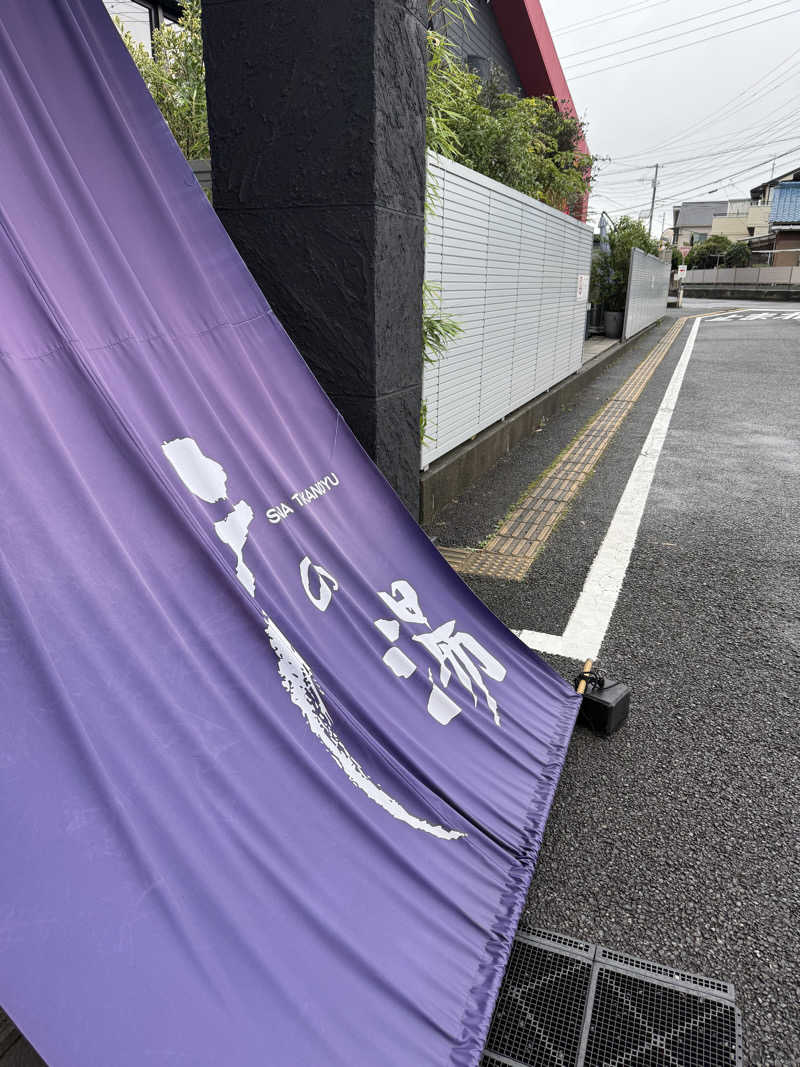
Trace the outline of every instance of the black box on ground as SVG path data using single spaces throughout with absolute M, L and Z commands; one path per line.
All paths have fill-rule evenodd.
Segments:
M 594 680 L 588 681 L 579 713 L 579 722 L 596 732 L 606 735 L 613 734 L 622 726 L 629 714 L 630 702 L 630 687 L 621 682 L 608 678 L 602 680 L 602 686 Z

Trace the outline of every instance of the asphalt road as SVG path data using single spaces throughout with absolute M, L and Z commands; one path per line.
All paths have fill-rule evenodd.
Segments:
M 626 577 L 601 649 L 601 667 L 633 688 L 632 715 L 623 731 L 606 741 L 579 728 L 574 735 L 523 917 L 523 927 L 549 929 L 734 983 L 743 1017 L 746 1063 L 765 1067 L 800 1064 L 800 933 L 798 678 L 800 670 L 800 319 L 738 319 L 702 322 L 649 495 Z M 470 578 L 472 586 L 509 627 L 562 633 L 664 394 L 689 330 L 688 323 L 523 584 Z M 477 544 L 537 474 L 547 466 L 671 324 L 666 320 L 583 392 L 576 403 L 502 461 L 429 528 L 442 544 Z M 566 677 L 576 673 L 578 662 L 547 657 Z M 696 314 L 702 302 L 690 302 L 679 314 Z M 753 310 L 783 313 L 779 305 L 765 304 Z

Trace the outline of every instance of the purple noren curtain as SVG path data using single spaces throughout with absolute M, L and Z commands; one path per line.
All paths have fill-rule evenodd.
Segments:
M 391 492 L 320 389 L 244 267 L 163 123 L 99 0 L 6 0 L 0 7 L 0 584 L 0 798 L 4 869 L 0 882 L 0 1001 L 52 1067 L 436 1067 L 476 1065 L 574 720 L 576 694 L 496 620 L 449 569 Z

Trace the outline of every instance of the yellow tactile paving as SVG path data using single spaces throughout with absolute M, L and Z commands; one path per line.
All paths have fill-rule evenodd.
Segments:
M 515 557 L 497 553 L 490 553 L 477 549 L 448 549 L 444 548 L 440 551 L 449 564 L 462 573 L 470 573 L 509 580 L 522 580 L 530 567 L 532 561 L 527 557 Z
M 563 516 L 569 503 L 593 470 L 613 437 L 689 318 L 685 316 L 677 320 L 670 329 L 578 436 L 562 453 L 555 463 L 531 488 L 481 548 L 440 548 L 442 555 L 458 572 L 517 581 L 523 580 L 538 554 Z
M 652 375 L 679 335 L 684 324 L 691 319 L 713 317 L 730 313 L 730 309 L 680 317 L 579 435 L 564 451 L 553 466 L 537 481 L 481 548 L 440 548 L 442 555 L 459 573 L 522 581 L 553 530 L 563 516 L 569 503 L 591 473 L 619 427 L 644 390 Z

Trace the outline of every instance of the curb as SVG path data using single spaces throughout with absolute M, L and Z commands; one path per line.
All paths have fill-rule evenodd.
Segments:
M 635 343 L 663 321 L 663 316 L 636 334 L 608 348 L 583 365 L 577 372 L 528 402 L 435 461 L 420 475 L 420 524 L 429 523 L 442 508 L 466 489 L 520 442 L 532 434 L 542 421 L 557 412 L 611 363 Z

